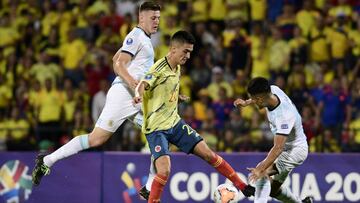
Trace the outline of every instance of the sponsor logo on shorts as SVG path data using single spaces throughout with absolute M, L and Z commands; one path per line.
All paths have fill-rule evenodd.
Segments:
M 155 145 L 155 152 L 160 152 L 161 150 L 161 146 L 157 145 L 156 147 Z
M 133 39 L 132 38 L 128 38 L 126 41 L 127 46 L 128 45 L 131 45 L 133 43 Z
M 288 129 L 288 124 L 282 124 L 281 127 L 281 129 Z
M 114 120 L 109 120 L 108 122 L 108 126 L 111 127 L 112 127 L 114 122 L 112 121 Z

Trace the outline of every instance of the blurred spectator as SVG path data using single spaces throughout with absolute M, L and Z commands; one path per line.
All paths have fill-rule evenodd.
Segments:
M 253 22 L 257 22 L 262 21 L 265 19 L 266 15 L 267 4 L 267 0 L 249 0 L 250 8 L 250 13 L 251 19 Z
M 303 115 L 304 128 L 311 146 L 311 151 L 346 152 L 359 152 L 358 124 L 360 107 L 360 2 L 352 0 L 285 0 L 223 0 L 169 1 L 160 1 L 162 8 L 162 18 L 159 32 L 151 36 L 157 58 L 168 50 L 170 36 L 177 30 L 184 29 L 194 34 L 197 40 L 192 58 L 183 69 L 180 93 L 191 97 L 191 101 L 180 103 L 179 110 L 209 142 L 212 148 L 227 151 L 266 151 L 272 142 L 272 135 L 262 116 L 251 107 L 233 112 L 231 101 L 236 97 L 246 97 L 246 86 L 249 78 L 260 76 L 268 78 L 282 89 L 287 92 Z M 38 146 L 42 150 L 51 150 L 60 143 L 67 142 L 73 134 L 82 134 L 88 132 L 98 114 L 92 104 L 105 99 L 106 88 L 102 85 L 111 81 L 115 76 L 112 70 L 112 56 L 120 47 L 125 35 L 137 24 L 136 15 L 140 1 L 89 0 L 63 1 L 43 0 L 45 1 L 5 1 L 1 3 L 0 22 L 0 150 L 6 150 L 6 142 L 12 142 L 17 139 L 9 139 L 9 125 L 19 125 L 19 119 L 28 123 L 27 136 L 20 135 L 30 144 L 22 149 Z M 119 129 L 106 150 L 140 150 L 144 145 L 143 136 L 129 122 L 128 127 Z M 17 112 L 18 116 L 11 118 L 11 113 Z M 38 138 L 34 144 L 33 138 Z
M 231 112 L 229 118 L 230 116 L 229 122 L 226 123 L 225 129 L 228 129 L 233 131 L 235 135 L 236 138 L 245 136 L 249 133 L 250 129 L 250 122 L 246 119 L 243 118 L 240 113 L 237 109 L 233 109 Z
M 207 89 L 209 93 L 209 95 L 213 101 L 218 101 L 219 99 L 219 90 L 221 87 L 225 89 L 226 91 L 226 96 L 230 98 L 233 97 L 233 91 L 232 87 L 228 82 L 224 80 L 224 76 L 222 68 L 221 68 L 218 66 L 217 66 L 212 69 L 213 77 L 212 81 L 209 85 Z
M 302 31 L 303 36 L 307 37 L 308 36 L 310 31 L 315 24 L 316 20 L 316 19 L 319 15 L 320 14 L 316 11 L 314 9 L 313 1 L 311 0 L 304 0 L 302 9 L 296 14 L 296 20 L 297 24 L 300 28 Z
M 340 80 L 337 78 L 335 78 L 332 83 L 332 86 L 326 86 L 323 90 L 323 96 L 320 102 L 318 107 L 322 112 L 321 116 L 323 127 L 324 125 L 325 130 L 329 130 L 334 133 L 331 137 L 335 138 L 340 143 L 340 138 L 341 129 L 342 125 L 347 126 L 349 125 L 351 108 L 350 105 L 350 98 L 345 90 L 341 89 L 340 84 Z
M 314 111 L 310 105 L 305 105 L 301 111 L 302 121 L 304 132 L 307 137 L 307 140 L 309 144 L 319 133 L 319 120 Z
M 258 24 L 254 24 L 252 27 L 252 33 L 250 37 L 251 47 L 251 51 L 252 67 L 250 75 L 252 78 L 260 76 L 267 78 L 270 78 L 269 63 L 269 41 L 265 35 L 262 30 L 262 25 Z
M 308 57 L 307 53 L 308 47 L 307 48 L 308 43 L 307 39 L 301 35 L 301 31 L 299 27 L 294 27 L 293 31 L 294 37 L 289 41 L 289 45 L 291 53 L 290 56 L 290 65 L 292 66 L 296 64 L 297 63 L 306 64 Z
M 287 75 L 289 71 L 290 53 L 290 47 L 287 42 L 283 39 L 281 33 L 278 28 L 274 27 L 273 29 L 272 27 L 272 40 L 271 44 L 269 48 L 269 66 L 272 77 L 273 79 L 275 75 Z
M 187 74 L 188 70 L 186 67 L 185 68 L 181 68 L 181 74 L 180 87 L 179 94 L 190 97 L 190 101 L 191 99 L 191 95 L 193 82 L 190 76 Z
M 30 128 L 30 124 L 27 120 L 26 117 L 20 117 L 19 110 L 16 108 L 12 108 L 11 115 L 11 116 L 7 122 L 8 130 L 7 149 L 10 150 L 14 151 L 19 150 L 30 150 L 32 149 L 29 137 Z
M 281 15 L 277 17 L 276 22 L 276 26 L 280 28 L 279 29 L 284 39 L 288 41 L 289 40 L 292 38 L 293 38 L 294 33 L 294 29 L 296 25 L 296 18 L 294 10 L 294 6 L 290 4 L 285 4 L 283 7 L 283 11 Z
M 200 120 L 196 119 L 195 114 L 194 107 L 190 105 L 187 105 L 183 112 L 181 116 L 187 124 L 188 122 L 190 126 L 191 127 L 195 129 L 200 129 L 202 124 Z
M 64 76 L 71 79 L 75 85 L 76 86 L 78 86 L 79 82 L 83 80 L 84 76 L 82 72 L 79 67 L 80 62 L 83 58 L 86 52 L 87 47 L 84 41 L 79 38 L 76 37 L 75 34 L 74 30 L 71 30 L 67 33 L 69 34 L 68 39 L 68 41 L 64 43 L 60 46 L 60 52 L 61 64 L 63 65 L 64 69 Z
M 190 71 L 190 76 L 192 80 L 194 83 L 194 89 L 193 89 L 195 92 L 200 89 L 202 88 L 206 88 L 207 86 L 211 81 L 212 74 L 211 69 L 212 68 L 208 67 L 207 66 L 204 62 L 199 56 L 195 56 L 193 59 L 192 67 Z
M 100 89 L 94 96 L 92 101 L 92 105 L 91 112 L 93 123 L 96 123 L 97 119 L 98 119 L 103 108 L 105 106 L 106 96 L 108 89 L 110 88 L 108 82 L 105 80 L 101 80 L 100 83 Z
M 39 138 L 41 140 L 49 140 L 53 142 L 53 143 L 57 143 L 60 137 L 61 131 L 59 128 L 63 109 L 63 104 L 64 100 L 62 94 L 57 88 L 53 86 L 51 79 L 45 79 L 45 87 L 41 89 L 39 93 L 35 103 L 36 110 L 38 113 L 38 117 L 37 115 Z
M 205 89 L 201 89 L 198 93 L 198 100 L 195 100 L 193 103 L 195 118 L 196 119 L 200 121 L 204 121 L 206 120 L 208 116 L 206 112 L 210 105 L 211 101 L 208 91 Z
M 68 79 L 64 81 L 63 100 L 63 106 L 64 116 L 65 126 L 70 129 L 71 129 L 75 126 L 73 124 L 74 122 L 74 116 L 77 106 L 77 101 L 78 103 L 76 92 L 74 88 L 73 87 L 72 82 Z M 71 130 L 68 130 L 66 134 L 69 135 L 71 134 Z
M 34 78 L 40 82 L 43 87 L 45 84 L 45 80 L 49 79 L 52 83 L 53 86 L 55 86 L 59 80 L 61 73 L 60 67 L 56 64 L 54 63 L 50 63 L 50 59 L 46 52 L 42 52 L 39 57 L 38 61 L 39 62 L 34 64 L 31 68 L 29 72 L 30 76 Z
M 224 129 L 225 125 L 225 123 L 229 121 L 229 117 L 230 113 L 234 108 L 233 101 L 227 97 L 227 92 L 225 88 L 220 86 L 218 90 L 218 100 L 214 100 L 211 105 L 211 109 L 213 109 L 215 113 L 215 117 L 218 122 L 218 126 L 216 126 L 220 129 Z
M 8 131 L 7 126 L 7 122 L 5 118 L 5 113 L 0 113 L 0 151 L 4 151 L 7 150 L 6 142 L 7 140 Z
M 89 53 L 89 61 L 87 65 L 85 65 L 85 73 L 86 81 L 90 96 L 94 96 L 100 89 L 100 82 L 103 80 L 109 80 L 110 73 L 111 71 L 109 66 L 105 59 L 107 59 L 105 55 L 99 53 L 95 50 L 92 50 L 93 53 Z
M 250 42 L 249 38 L 244 34 L 246 33 L 241 32 L 241 28 L 240 25 L 235 25 L 234 30 L 235 34 L 233 38 L 230 43 L 227 53 L 226 60 L 226 66 L 227 72 L 231 72 L 229 73 L 234 74 L 239 70 L 244 70 L 246 74 L 249 72 L 250 64 Z

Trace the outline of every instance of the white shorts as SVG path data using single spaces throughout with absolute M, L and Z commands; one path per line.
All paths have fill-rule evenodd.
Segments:
M 115 132 L 120 125 L 127 119 L 133 122 L 137 125 L 142 125 L 143 119 L 141 109 L 141 104 L 134 106 L 133 101 L 133 95 L 132 91 L 121 83 L 117 83 L 112 85 L 107 94 L 106 98 L 106 102 L 104 107 L 95 125 L 95 126 L 110 132 Z
M 307 145 L 303 146 L 299 146 L 295 147 L 290 150 L 283 151 L 279 156 L 275 162 L 275 164 L 279 173 L 275 175 L 274 175 L 273 179 L 279 181 L 277 182 L 283 183 L 286 179 L 289 173 L 296 167 L 300 165 L 304 162 L 307 157 L 308 153 L 308 149 Z

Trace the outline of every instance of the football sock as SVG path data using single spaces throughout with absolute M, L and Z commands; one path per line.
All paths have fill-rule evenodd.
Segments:
M 160 174 L 157 174 L 154 178 L 151 188 L 148 203 L 156 203 L 160 202 L 160 200 L 163 190 L 168 178 L 167 176 L 164 176 Z
M 151 157 L 151 162 L 148 178 L 146 184 L 146 188 L 148 191 L 152 191 L 151 190 L 152 183 L 156 174 L 155 168 L 154 165 L 153 157 Z
M 86 135 L 82 135 L 74 137 L 74 138 L 64 145 L 52 153 L 44 157 L 44 164 L 50 167 L 57 162 L 57 161 L 78 153 L 78 152 L 89 148 L 89 134 L 84 134 Z
M 221 174 L 230 180 L 238 189 L 242 190 L 244 189 L 246 185 L 240 178 L 234 170 L 223 158 L 218 155 L 214 153 L 215 156 L 208 162 Z
M 264 177 L 256 181 L 255 188 L 256 188 L 255 192 L 255 196 L 254 203 L 267 203 L 267 201 L 270 195 L 271 190 L 271 186 L 270 181 L 268 178 Z
M 279 192 L 274 196 L 272 197 L 276 198 L 276 199 L 286 203 L 301 203 L 302 201 L 299 197 L 295 196 L 289 189 L 285 187 L 281 187 Z

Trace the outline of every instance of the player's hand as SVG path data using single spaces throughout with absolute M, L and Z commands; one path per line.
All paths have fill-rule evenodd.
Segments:
M 131 79 L 127 81 L 129 87 L 133 90 L 135 90 L 135 89 L 138 84 L 140 82 L 134 79 Z
M 191 98 L 185 95 L 179 95 L 179 99 L 182 101 L 189 101 L 190 99 Z
M 247 168 L 247 171 L 248 169 L 251 173 L 249 177 L 249 181 L 254 183 L 259 179 L 266 176 L 266 171 L 261 172 L 259 169 L 255 168 Z
M 239 98 L 240 99 L 236 99 L 234 102 L 234 106 L 237 107 L 245 107 L 253 103 L 253 100 L 251 99 L 244 100 Z
M 136 97 L 136 95 L 133 99 L 133 103 L 136 104 L 141 103 L 142 102 L 142 98 L 140 97 Z

